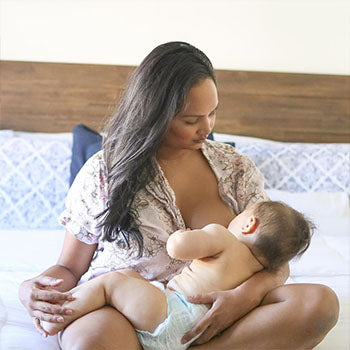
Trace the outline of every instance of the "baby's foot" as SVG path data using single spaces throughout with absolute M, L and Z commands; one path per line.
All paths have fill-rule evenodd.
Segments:
M 40 324 L 43 329 L 48 333 L 48 335 L 52 336 L 56 334 L 64 328 L 66 324 L 61 322 L 55 323 L 53 323 L 45 321 L 40 321 Z

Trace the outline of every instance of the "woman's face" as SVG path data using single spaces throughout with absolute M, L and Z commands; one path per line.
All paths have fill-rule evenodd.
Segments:
M 218 105 L 218 97 L 216 87 L 212 79 L 208 78 L 201 81 L 190 89 L 184 107 L 172 120 L 169 131 L 167 132 L 163 146 L 172 149 L 200 149 L 202 144 L 214 127 L 216 116 L 216 112 Z

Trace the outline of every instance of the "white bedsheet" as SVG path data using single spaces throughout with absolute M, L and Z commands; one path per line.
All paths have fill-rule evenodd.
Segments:
M 27 231 L 0 231 L 0 350 L 60 350 L 57 341 L 57 337 L 44 338 L 36 331 L 28 314 L 18 299 L 18 287 L 23 280 L 28 279 L 36 275 L 48 267 L 56 263 L 63 241 L 64 235 L 64 231 L 44 231 L 31 230 Z
M 42 338 L 35 330 L 27 313 L 18 299 L 18 287 L 21 281 L 32 277 L 56 262 L 64 238 L 64 231 L 0 231 L 0 350 L 59 350 L 57 339 L 53 337 L 46 339 Z M 341 305 L 341 312 L 339 321 L 337 325 L 316 349 L 323 350 L 344 350 L 349 349 L 349 298 L 350 292 L 349 287 L 350 283 L 349 258 L 349 235 L 336 236 L 332 235 L 314 235 L 310 248 L 300 260 L 291 264 L 291 276 L 287 283 L 301 283 L 306 282 L 326 284 L 335 290 L 340 299 Z

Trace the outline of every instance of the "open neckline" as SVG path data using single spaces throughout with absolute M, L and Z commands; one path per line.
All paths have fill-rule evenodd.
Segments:
M 176 202 L 176 197 L 175 193 L 168 180 L 161 166 L 155 157 L 155 163 L 157 167 L 159 176 L 160 176 L 163 184 L 170 195 L 172 201 L 172 205 L 175 211 L 177 217 L 175 218 L 181 225 L 180 229 L 187 229 L 186 224 L 182 214 Z M 208 153 L 208 147 L 209 141 L 205 140 L 200 149 L 204 157 L 207 161 L 216 178 L 218 185 L 218 190 L 220 198 L 228 205 L 227 202 L 223 196 L 221 176 L 218 173 L 215 168 L 216 168 L 211 159 Z M 229 206 L 232 211 L 234 212 L 230 206 Z

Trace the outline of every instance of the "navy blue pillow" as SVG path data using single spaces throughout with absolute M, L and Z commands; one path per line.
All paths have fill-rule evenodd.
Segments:
M 234 147 L 235 147 L 235 142 L 225 142 L 223 143 L 228 144 Z
M 82 124 L 79 124 L 73 128 L 73 137 L 72 156 L 70 170 L 70 185 L 72 184 L 77 174 L 86 161 L 94 154 L 100 150 L 102 145 L 102 136 L 95 131 Z

